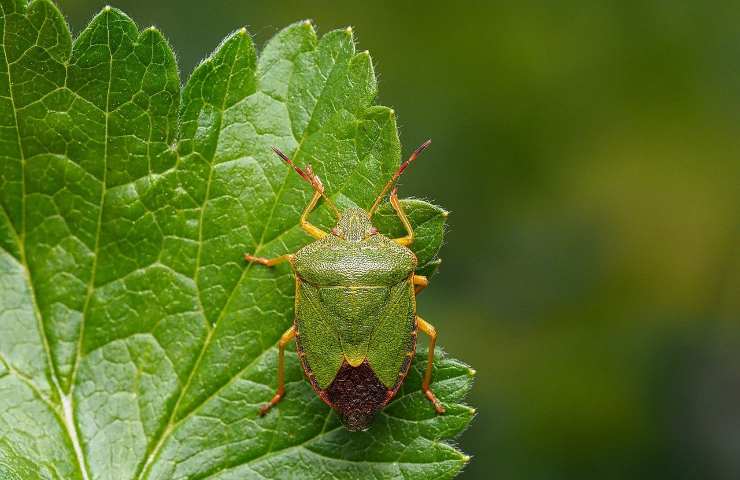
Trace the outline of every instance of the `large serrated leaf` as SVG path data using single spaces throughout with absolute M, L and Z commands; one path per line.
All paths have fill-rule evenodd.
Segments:
M 449 412 L 438 417 L 420 391 L 421 352 L 404 387 L 369 432 L 349 434 L 305 382 L 294 353 L 288 353 L 287 397 L 268 417 L 258 418 L 257 409 L 275 390 L 276 341 L 292 320 L 293 282 L 288 268 L 265 269 L 243 264 L 243 251 L 269 256 L 296 250 L 310 240 L 298 226 L 298 216 L 310 197 L 310 188 L 272 153 L 270 146 L 280 147 L 300 165 L 311 164 L 324 181 L 329 195 L 341 206 L 368 207 L 401 160 L 394 112 L 373 104 L 377 86 L 369 54 L 356 52 L 351 29 L 334 31 L 318 38 L 309 22 L 295 23 L 274 36 L 259 56 L 244 29 L 228 37 L 194 72 L 182 90 L 172 50 L 157 29 L 140 30 L 123 12 L 105 7 L 74 42 L 58 9 L 48 1 L 2 0 L 0 76 L 0 459 L 0 475 L 15 478 L 71 479 L 382 478 L 451 478 L 462 468 L 468 457 L 443 441 L 462 432 L 474 412 L 461 403 L 473 380 L 469 367 L 438 354 L 434 386 Z M 418 231 L 415 246 L 423 272 L 433 272 L 444 229 L 444 210 L 413 199 L 403 203 Z M 395 234 L 400 228 L 385 205 L 377 216 L 382 232 Z M 333 217 L 321 206 L 313 221 L 329 227 Z

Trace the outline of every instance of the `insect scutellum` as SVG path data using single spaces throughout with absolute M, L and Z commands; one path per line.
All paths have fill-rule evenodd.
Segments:
M 414 242 L 414 231 L 393 186 L 404 171 L 430 144 L 429 140 L 420 145 L 399 167 L 385 185 L 369 210 L 353 207 L 340 211 L 325 191 L 321 180 L 309 165 L 301 169 L 276 147 L 272 149 L 313 187 L 314 193 L 300 217 L 300 227 L 316 240 L 296 252 L 269 259 L 245 253 L 245 260 L 270 267 L 289 261 L 296 279 L 295 314 L 293 324 L 278 341 L 278 388 L 272 399 L 259 410 L 262 416 L 284 396 L 284 351 L 287 344 L 295 339 L 302 366 L 313 388 L 326 404 L 337 410 L 349 430 L 367 429 L 377 412 L 392 399 L 403 382 L 415 353 L 417 332 L 421 331 L 430 337 L 427 364 L 421 389 L 440 415 L 445 409 L 430 388 L 437 331 L 416 313 L 415 296 L 429 284 L 426 277 L 415 273 L 417 258 L 409 248 Z M 372 217 L 390 190 L 389 201 L 407 233 L 404 237 L 390 238 L 380 234 L 372 222 Z M 335 225 L 328 233 L 309 222 L 308 217 L 322 197 L 338 219 Z M 337 330 L 328 337 L 321 339 L 332 328 Z M 332 334 L 342 341 L 335 345 Z

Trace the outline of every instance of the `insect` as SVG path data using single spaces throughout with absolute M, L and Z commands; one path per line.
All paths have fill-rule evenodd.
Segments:
M 416 314 L 416 295 L 429 284 L 427 278 L 416 274 L 417 258 L 409 247 L 414 241 L 413 229 L 393 187 L 388 199 L 408 234 L 402 237 L 391 239 L 378 232 L 371 220 L 382 200 L 404 171 L 432 141 L 427 141 L 414 151 L 392 176 L 370 209 L 350 208 L 340 212 L 324 191 L 322 182 L 309 165 L 303 171 L 276 147 L 272 149 L 313 187 L 314 194 L 300 217 L 301 228 L 316 240 L 296 252 L 269 259 L 245 254 L 246 261 L 270 267 L 289 261 L 295 277 L 295 313 L 293 325 L 283 334 L 278 343 L 277 391 L 272 399 L 259 410 L 263 416 L 284 396 L 284 352 L 287 344 L 294 339 L 303 370 L 313 388 L 323 401 L 336 410 L 348 431 L 367 430 L 375 416 L 394 396 L 404 381 L 415 353 L 418 330 L 430 336 L 428 360 L 421 389 L 440 415 L 446 410 L 430 388 L 435 345 L 437 333 L 434 327 Z M 308 216 L 322 197 L 337 216 L 336 226 L 328 233 L 309 223 Z

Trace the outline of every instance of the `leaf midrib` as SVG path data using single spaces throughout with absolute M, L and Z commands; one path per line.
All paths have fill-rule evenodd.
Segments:
M 68 416 L 68 411 L 64 408 L 65 394 L 59 382 L 57 371 L 52 357 L 45 326 L 44 320 L 38 307 L 37 296 L 30 268 L 28 264 L 25 249 L 27 198 L 26 185 L 26 173 L 27 161 L 20 131 L 14 89 L 11 74 L 11 64 L 8 60 L 6 47 L 7 41 L 8 14 L 1 4 L 4 24 L 3 31 L 3 53 L 6 65 L 9 82 L 8 90 L 12 108 L 21 164 L 22 179 L 21 196 L 21 234 L 16 236 L 19 248 L 20 259 L 25 271 L 25 278 L 30 294 L 33 309 L 46 356 L 50 379 L 62 403 L 62 412 L 60 416 L 58 408 L 51 408 L 52 413 L 59 418 L 72 445 L 79 471 L 83 480 L 88 480 L 87 464 L 81 449 L 75 418 Z M 38 45 L 41 29 L 38 29 L 34 46 Z M 65 65 L 65 85 L 68 72 L 68 65 Z M 42 400 L 49 405 L 48 401 L 39 393 Z M 12 368 L 7 369 L 12 372 Z
M 110 36 L 110 13 L 111 8 L 107 6 L 104 10 L 105 14 L 108 54 L 108 78 L 105 103 L 105 121 L 103 163 L 103 167 L 97 223 L 90 276 L 81 320 L 74 365 L 69 379 L 69 390 L 66 395 L 62 394 L 63 410 L 65 419 L 71 415 L 67 420 L 74 431 L 69 432 L 72 439 L 73 447 L 81 463 L 81 472 L 83 480 L 87 480 L 90 475 L 86 457 L 81 449 L 79 428 L 76 419 L 74 401 L 74 392 L 77 375 L 82 355 L 82 347 L 84 342 L 85 326 L 91 299 L 95 290 L 95 285 L 104 207 L 107 190 L 107 179 L 109 156 L 109 131 L 111 110 L 110 101 L 111 85 L 113 81 L 113 59 L 114 53 L 111 49 Z M 65 65 L 65 85 L 67 80 L 69 65 Z

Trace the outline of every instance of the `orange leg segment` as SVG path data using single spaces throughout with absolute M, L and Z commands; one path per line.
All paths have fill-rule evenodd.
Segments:
M 430 388 L 431 377 L 432 375 L 434 355 L 434 351 L 437 335 L 436 328 L 417 315 L 416 319 L 418 328 L 430 337 L 428 360 L 427 366 L 422 384 L 422 390 L 426 396 L 432 403 L 435 409 L 438 414 L 442 414 L 446 411 L 441 402 L 436 397 Z
M 415 288 L 415 294 L 419 294 L 422 290 L 428 286 L 429 282 L 428 278 L 426 276 L 418 275 L 413 275 L 412 282 Z
M 390 195 L 390 202 L 392 206 L 408 234 L 406 236 L 394 239 L 395 242 L 404 246 L 410 246 L 414 240 L 414 232 L 409 220 L 397 196 L 397 188 L 394 188 Z
M 295 326 L 291 326 L 281 337 L 278 343 L 278 386 L 275 394 L 271 400 L 260 408 L 260 416 L 264 416 L 269 410 L 281 400 L 285 392 L 284 381 L 284 351 L 287 344 L 295 338 L 296 333 Z
M 286 261 L 292 262 L 294 255 L 292 254 L 288 254 L 277 257 L 270 259 L 262 257 L 256 257 L 250 254 L 245 254 L 244 256 L 245 260 L 251 263 L 258 263 L 268 267 L 272 267 L 278 264 L 282 263 Z
M 315 239 L 320 239 L 325 237 L 328 234 L 308 221 L 308 216 L 315 207 L 318 201 L 322 196 L 324 190 L 316 190 L 309 204 L 303 212 L 300 218 L 300 224 L 303 230 Z

